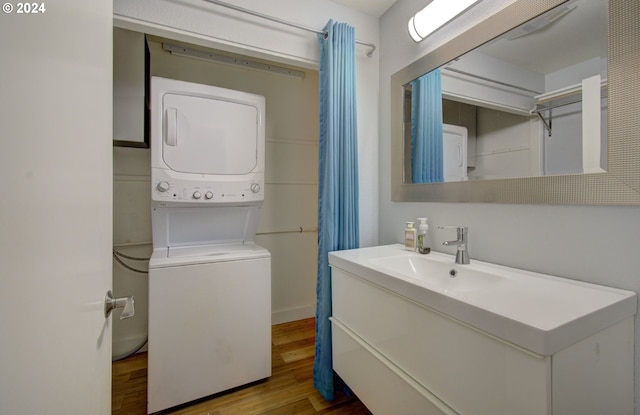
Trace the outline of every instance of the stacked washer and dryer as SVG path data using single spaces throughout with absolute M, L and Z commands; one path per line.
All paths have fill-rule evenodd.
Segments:
M 271 293 L 270 252 L 254 243 L 264 196 L 265 99 L 261 96 L 205 85 L 154 77 L 151 81 L 152 230 L 153 250 L 149 270 L 148 413 L 153 413 L 268 377 L 271 373 Z

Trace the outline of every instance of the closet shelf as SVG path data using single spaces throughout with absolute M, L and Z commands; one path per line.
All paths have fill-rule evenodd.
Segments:
M 581 102 L 582 100 L 582 84 L 577 84 L 535 96 L 534 97 L 534 106 L 529 113 L 533 114 L 537 114 L 544 124 L 549 136 L 552 136 L 552 109 Z M 603 79 L 600 86 L 601 94 L 601 98 L 607 98 L 608 94 L 608 86 L 607 79 Z M 548 121 L 541 113 L 548 112 Z

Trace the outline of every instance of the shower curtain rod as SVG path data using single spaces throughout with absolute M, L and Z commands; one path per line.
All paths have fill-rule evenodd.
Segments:
M 318 34 L 326 35 L 326 31 L 319 30 L 301 25 L 274 17 L 241 7 L 217 0 L 203 0 L 203 1 L 238 11 L 278 23 Z M 356 40 L 355 43 L 369 47 L 369 50 L 367 50 L 366 55 L 370 57 L 376 49 L 376 45 L 371 43 Z

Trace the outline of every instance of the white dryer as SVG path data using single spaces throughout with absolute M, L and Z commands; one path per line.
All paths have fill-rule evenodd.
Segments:
M 210 86 L 153 77 L 151 83 L 152 227 L 154 248 L 149 267 L 148 413 L 153 413 L 268 377 L 271 373 L 271 300 L 270 253 L 254 243 L 264 196 L 264 133 L 265 97 Z

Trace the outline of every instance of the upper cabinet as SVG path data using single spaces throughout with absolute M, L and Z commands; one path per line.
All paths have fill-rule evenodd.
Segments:
M 146 92 L 148 84 L 148 53 L 144 34 L 114 27 L 113 32 L 113 133 L 114 145 L 140 147 L 148 147 L 148 131 L 146 111 Z

